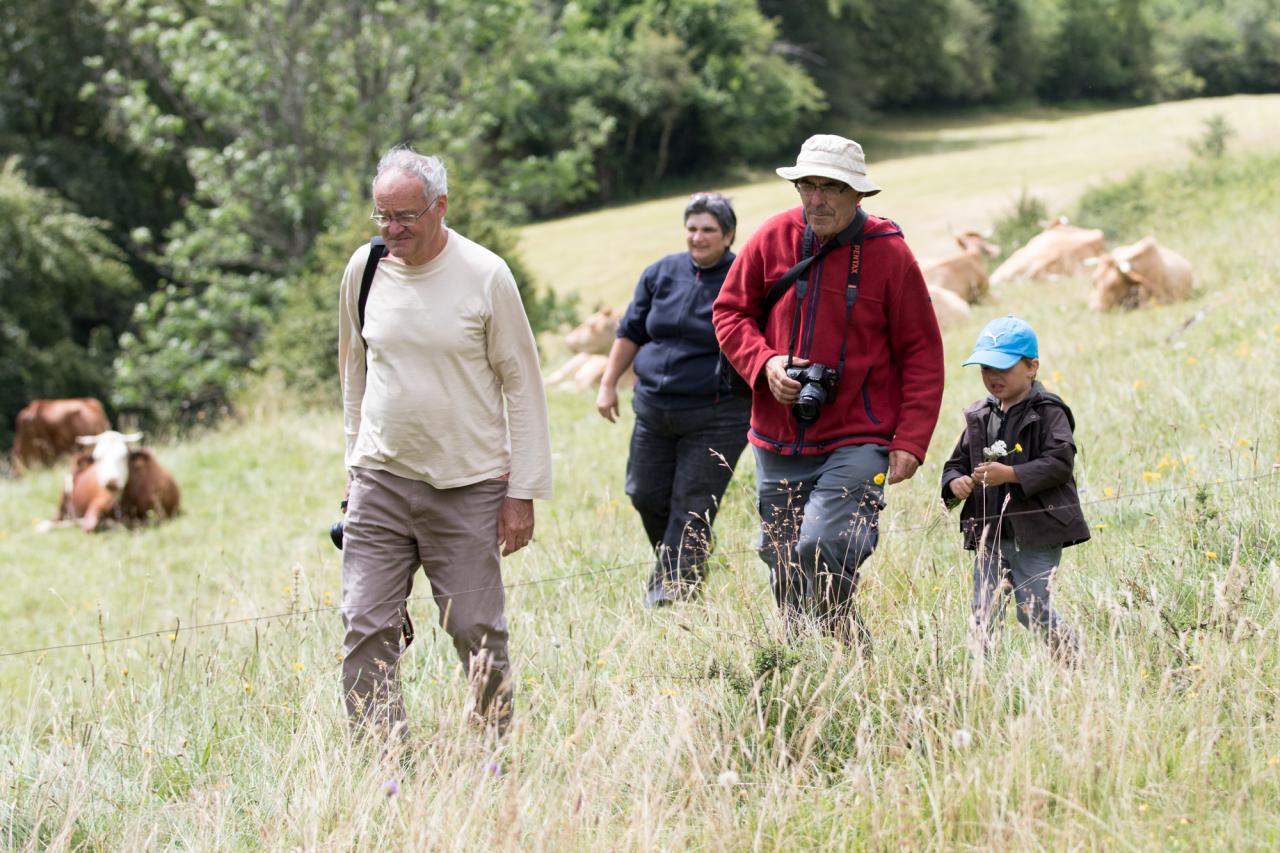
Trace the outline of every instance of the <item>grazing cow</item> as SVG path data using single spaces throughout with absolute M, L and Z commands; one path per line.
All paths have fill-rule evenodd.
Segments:
M 928 285 L 928 289 L 930 298 L 940 329 L 945 330 L 955 326 L 967 320 L 971 313 L 969 303 L 952 291 Z
M 16 419 L 14 443 L 11 456 L 14 473 L 19 475 L 32 465 L 51 465 L 61 457 L 76 450 L 76 437 L 80 435 L 95 435 L 110 428 L 101 403 L 93 398 L 75 398 L 71 399 L 41 399 L 32 401 L 20 411 Z
M 579 392 L 593 390 L 598 386 L 607 364 L 607 356 L 616 337 L 616 330 L 621 317 L 613 307 L 604 307 L 593 314 L 564 336 L 565 343 L 574 354 L 567 362 L 544 378 L 544 385 Z M 634 384 L 634 373 L 629 367 L 619 382 Z
M 990 292 L 983 256 L 996 257 L 1000 252 L 1000 247 L 987 242 L 984 236 L 972 230 L 956 236 L 961 250 L 943 258 L 920 262 L 923 276 L 930 287 L 944 289 L 958 295 L 967 303 L 981 302 Z
M 990 275 L 990 283 L 994 286 L 1021 279 L 1051 278 L 1076 272 L 1086 259 L 1101 255 L 1105 249 L 1103 231 L 1096 229 L 1087 229 L 1067 224 L 1065 219 L 1059 219 L 1015 252 Z
M 1193 283 L 1192 266 L 1183 256 L 1161 245 L 1152 237 L 1147 237 L 1131 245 L 1118 248 L 1096 260 L 1089 306 L 1093 311 L 1107 311 L 1118 307 L 1135 308 L 1154 303 L 1165 304 L 1189 298 Z
M 106 519 L 116 518 L 131 526 L 154 518 L 164 518 L 177 514 L 180 496 L 176 482 L 147 449 L 130 449 L 129 445 L 141 440 L 141 433 L 126 435 L 107 430 L 99 435 L 78 437 L 79 444 L 93 447 L 92 453 L 83 453 L 76 459 L 73 473 L 68 476 L 55 521 L 78 521 L 86 532 L 97 530 Z

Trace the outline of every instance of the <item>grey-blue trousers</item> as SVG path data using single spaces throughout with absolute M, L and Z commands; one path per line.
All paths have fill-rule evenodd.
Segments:
M 762 528 L 760 555 L 770 569 L 770 580 L 774 595 L 790 626 L 811 622 L 840 637 L 865 639 L 865 632 L 852 604 L 861 566 L 878 544 L 878 514 L 885 506 L 883 488 L 875 483 L 876 475 L 887 473 L 889 448 L 877 445 L 849 445 L 821 455 L 785 456 L 754 447 L 757 469 L 757 496 Z
M 1017 620 L 1025 627 L 1037 629 L 1055 653 L 1069 656 L 1078 650 L 1078 641 L 1074 632 L 1061 618 L 1051 603 L 1051 582 L 1062 555 L 1062 546 L 1036 547 L 1020 547 L 1011 539 L 1001 538 L 993 543 L 983 543 L 975 556 L 973 572 L 973 605 L 974 627 L 985 651 L 990 646 L 1003 622 L 1004 610 L 1010 591 L 1015 599 Z

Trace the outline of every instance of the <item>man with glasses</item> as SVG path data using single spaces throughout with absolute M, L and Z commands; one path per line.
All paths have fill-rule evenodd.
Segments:
M 528 545 L 534 530 L 533 500 L 551 497 L 551 462 L 547 410 L 533 335 L 511 272 L 501 258 L 447 227 L 447 174 L 440 160 L 398 146 L 381 158 L 372 188 L 375 220 L 386 247 L 361 306 L 361 286 L 372 247 L 366 245 L 353 254 L 342 280 L 339 311 L 339 366 L 344 415 L 348 493 L 344 523 L 342 612 L 346 629 L 343 679 L 347 710 L 353 723 L 403 737 L 406 713 L 399 694 L 398 659 L 413 636 L 407 605 L 417 568 L 422 565 L 440 613 L 440 619 L 469 675 L 474 722 L 504 731 L 512 710 L 500 557 Z
M 771 588 L 791 630 L 811 624 L 844 640 L 867 643 L 867 633 L 852 603 L 861 565 L 878 544 L 878 514 L 884 506 L 883 485 L 911 479 L 925 455 L 940 409 L 944 370 L 940 334 L 922 274 L 896 223 L 864 212 L 860 200 L 881 191 L 868 177 L 862 148 L 855 142 L 835 135 L 815 135 L 804 142 L 795 165 L 775 170 L 796 187 L 801 205 L 772 217 L 748 240 L 731 269 L 714 306 L 713 319 L 720 347 L 754 392 L 749 441 L 755 453 L 762 532 L 760 555 L 770 568 Z

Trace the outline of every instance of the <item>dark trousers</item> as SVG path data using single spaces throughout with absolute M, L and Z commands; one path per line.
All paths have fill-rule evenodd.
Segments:
M 665 584 L 696 584 L 701 577 L 710 548 L 711 529 L 722 498 L 747 440 L 751 401 L 732 397 L 714 405 L 691 409 L 664 409 L 636 397 L 632 399 L 636 420 L 631 440 L 625 489 L 640 516 L 657 558 L 649 589 L 654 590 Z

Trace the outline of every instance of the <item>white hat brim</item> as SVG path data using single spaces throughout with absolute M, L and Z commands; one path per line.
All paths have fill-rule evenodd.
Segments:
M 843 182 L 864 195 L 873 195 L 881 192 L 881 188 L 873 182 L 865 175 L 851 172 L 826 165 L 813 164 L 801 166 L 780 167 L 775 170 L 780 177 L 788 181 L 795 181 L 805 177 L 824 177 Z

